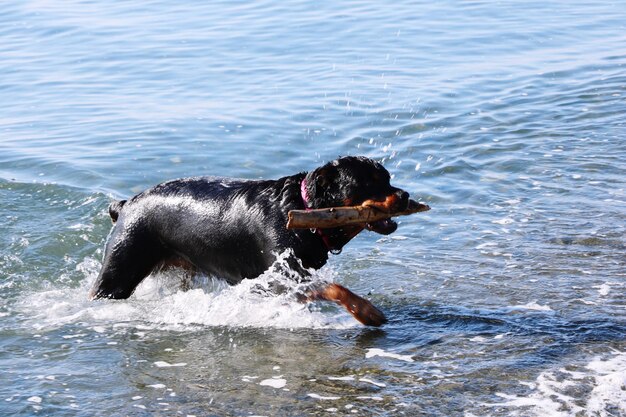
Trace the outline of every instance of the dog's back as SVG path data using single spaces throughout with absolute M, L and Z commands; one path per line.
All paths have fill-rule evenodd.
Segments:
M 213 177 L 202 177 L 182 179 L 165 182 L 143 192 L 126 201 L 113 202 L 108 211 L 115 225 L 106 248 L 103 269 L 91 292 L 92 297 L 127 298 L 142 278 L 163 261 L 180 258 L 192 264 L 205 273 L 221 277 L 233 285 L 245 278 L 253 278 L 265 271 L 274 261 L 277 254 L 294 245 L 294 234 L 284 228 L 288 210 L 301 207 L 299 200 L 299 175 L 278 180 L 252 181 Z

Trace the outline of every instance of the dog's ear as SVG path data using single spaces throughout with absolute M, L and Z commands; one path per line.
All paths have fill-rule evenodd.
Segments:
M 335 195 L 336 194 L 338 171 L 337 167 L 329 163 L 321 167 L 316 169 L 307 175 L 307 185 L 310 207 L 315 208 L 329 207 L 334 205 Z
M 327 190 L 334 181 L 336 177 L 337 170 L 334 166 L 330 165 L 317 169 L 315 173 L 314 182 L 316 188 L 323 190 Z

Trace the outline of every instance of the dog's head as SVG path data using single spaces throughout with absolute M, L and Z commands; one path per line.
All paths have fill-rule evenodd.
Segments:
M 390 173 L 380 164 L 368 158 L 349 156 L 332 161 L 306 175 L 306 183 L 307 203 L 310 208 L 318 208 L 365 205 L 390 213 L 401 211 L 407 209 L 409 202 L 409 193 L 390 185 Z M 390 218 L 367 224 L 365 228 L 381 234 L 390 234 L 396 230 L 397 224 Z M 343 232 L 355 235 L 364 227 L 357 226 L 359 231 L 350 229 Z

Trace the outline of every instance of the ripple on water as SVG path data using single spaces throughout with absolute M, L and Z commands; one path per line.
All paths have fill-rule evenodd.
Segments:
M 1 370 L 10 382 L 0 386 L 4 414 L 91 414 L 96 403 L 101 414 L 228 415 L 525 415 L 626 414 L 623 395 L 624 309 L 624 187 L 626 151 L 623 142 L 626 87 L 623 25 L 626 9 L 616 2 L 429 2 L 416 7 L 415 2 L 313 3 L 307 1 L 187 4 L 163 2 L 6 2 L 0 15 L 0 91 L 0 225 L 0 319 Z M 360 235 L 315 278 L 341 282 L 380 305 L 391 321 L 382 329 L 365 329 L 336 305 L 302 306 L 285 297 L 264 297 L 253 289 L 278 277 L 269 275 L 233 288 L 200 276 L 191 291 L 181 292 L 177 273 L 153 274 L 129 300 L 88 302 L 85 295 L 99 268 L 103 245 L 111 226 L 106 207 L 112 198 L 126 198 L 163 180 L 200 174 L 249 178 L 275 178 L 314 168 L 336 156 L 362 153 L 384 162 L 395 183 L 431 205 L 432 211 L 401 220 L 397 236 Z

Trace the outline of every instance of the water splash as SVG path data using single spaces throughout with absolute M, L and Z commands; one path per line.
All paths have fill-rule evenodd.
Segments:
M 328 304 L 301 304 L 293 295 L 305 285 L 277 271 L 286 267 L 285 255 L 280 255 L 275 265 L 281 268 L 271 268 L 256 279 L 245 280 L 234 287 L 217 278 L 200 275 L 191 278 L 191 289 L 182 289 L 184 273 L 177 270 L 155 273 L 145 279 L 128 300 L 105 300 L 91 301 L 87 299 L 88 288 L 97 275 L 100 264 L 92 259 L 87 259 L 76 268 L 86 274 L 79 287 L 52 289 L 26 294 L 16 307 L 25 312 L 33 328 L 40 329 L 52 328 L 71 323 L 85 323 L 90 326 L 137 326 L 162 329 L 183 330 L 196 326 L 272 327 L 281 328 L 347 328 L 359 325 L 345 311 Z M 316 281 L 332 281 L 335 273 L 329 267 L 319 271 L 314 271 L 312 279 Z M 282 287 L 279 295 L 271 290 L 277 286 Z

